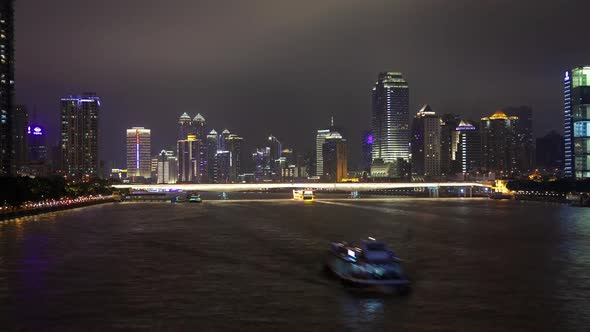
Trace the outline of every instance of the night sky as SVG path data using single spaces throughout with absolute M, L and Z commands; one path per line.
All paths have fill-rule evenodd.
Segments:
M 302 151 L 312 151 L 315 130 L 328 125 L 331 114 L 349 139 L 352 158 L 359 157 L 360 131 L 370 126 L 370 92 L 379 71 L 402 71 L 410 86 L 411 115 L 427 102 L 438 113 L 459 113 L 477 119 L 507 105 L 531 105 L 535 113 L 535 135 L 541 136 L 551 129 L 562 131 L 563 71 L 570 67 L 590 63 L 590 1 L 418 0 L 208 0 L 111 0 L 91 1 L 69 0 L 18 0 L 16 7 L 16 77 L 17 101 L 37 110 L 38 122 L 45 124 L 52 142 L 58 141 L 59 97 L 94 90 L 102 99 L 101 132 L 101 160 L 124 162 L 124 130 L 134 125 L 152 129 L 153 152 L 175 144 L 177 118 L 183 112 L 203 114 L 210 125 L 219 131 L 226 127 L 245 138 L 248 149 L 253 149 L 272 133 L 286 145 Z

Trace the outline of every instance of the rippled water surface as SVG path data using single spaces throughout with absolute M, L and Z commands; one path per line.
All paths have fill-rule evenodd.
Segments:
M 333 200 L 305 203 L 286 200 L 232 201 L 206 201 L 202 205 L 158 203 L 127 203 L 109 204 L 8 221 L 0 222 L 0 323 L 2 331 L 211 331 L 224 330 L 247 331 L 275 330 L 422 331 L 587 331 L 590 326 L 590 209 L 529 202 L 445 199 Z M 408 297 L 388 296 L 352 292 L 322 273 L 322 263 L 330 240 L 354 240 L 372 235 L 389 243 L 403 259 L 414 285 Z

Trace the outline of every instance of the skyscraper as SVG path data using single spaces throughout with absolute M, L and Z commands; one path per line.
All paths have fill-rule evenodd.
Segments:
M 174 155 L 173 151 L 162 150 L 159 155 L 158 159 L 157 174 L 157 184 L 173 184 L 177 182 L 178 172 L 178 160 Z
M 178 127 L 179 125 L 177 140 L 186 140 L 188 136 L 194 134 L 193 125 L 192 121 L 190 116 L 185 112 L 180 117 L 178 121 Z
M 232 161 L 230 152 L 226 151 L 218 150 L 216 154 L 215 160 L 216 164 L 215 171 L 215 183 L 230 183 L 230 179 L 231 165 Z
M 456 129 L 459 125 L 461 120 L 460 116 L 456 114 L 443 114 L 441 117 L 441 174 L 446 176 L 452 174 L 459 173 L 461 168 L 455 157 L 459 143 L 459 138 Z
M 179 165 L 178 174 L 178 182 L 191 183 L 196 183 L 200 182 L 198 170 L 199 164 L 199 158 L 200 140 L 197 139 L 195 135 L 188 135 L 186 139 L 182 140 L 178 140 L 177 145 L 178 167 Z
M 323 146 L 323 151 L 324 173 L 321 179 L 330 182 L 341 182 L 343 178 L 347 177 L 348 173 L 347 152 L 347 143 L 340 133 L 332 130 L 326 137 Z
M 271 176 L 272 180 L 276 181 L 280 180 L 282 173 L 282 168 L 281 170 L 282 165 L 280 160 L 282 156 L 282 145 L 280 141 L 274 136 L 270 135 L 267 141 L 267 145 L 270 149 L 270 161 L 269 159 L 270 164 Z
M 6 176 L 13 172 L 13 165 L 12 160 L 14 157 L 13 136 L 14 136 L 12 123 L 13 119 L 14 77 L 14 25 L 13 0 L 1 0 L 0 3 L 0 176 Z
M 409 88 L 401 73 L 395 72 L 384 72 L 379 74 L 378 80 L 373 88 L 372 97 L 372 130 L 374 139 L 373 148 L 373 159 L 380 159 L 385 163 L 392 163 L 396 162 L 400 159 L 408 161 L 410 133 L 409 130 Z
M 100 98 L 93 94 L 89 93 L 81 96 L 72 96 L 61 99 L 61 134 L 62 170 L 65 175 L 74 177 L 91 176 L 97 176 L 99 167 L 98 147 L 99 135 L 99 128 Z
M 519 118 L 516 128 L 517 159 L 518 170 L 529 171 L 533 169 L 535 164 L 534 155 L 535 153 L 533 133 L 533 112 L 530 106 L 521 106 L 517 107 L 504 107 L 503 112 L 509 116 L 515 116 Z
M 539 169 L 552 173 L 558 173 L 563 170 L 564 158 L 564 137 L 555 131 L 551 131 L 545 136 L 536 139 L 536 164 Z
M 370 172 L 370 168 L 372 163 L 372 158 L 373 136 L 372 131 L 368 130 L 364 130 L 361 135 L 361 169 L 366 172 Z
M 459 172 L 465 174 L 479 171 L 481 164 L 481 135 L 477 127 L 467 121 L 462 120 L 456 128 L 454 132 L 457 136 L 457 147 L 454 151 L 453 159 L 457 162 Z
M 482 154 L 482 165 L 484 170 L 488 172 L 495 172 L 497 176 L 503 175 L 508 176 L 518 169 L 517 157 L 517 129 L 518 117 L 514 116 L 509 117 L 503 111 L 498 111 L 489 117 L 485 117 L 481 119 Z
M 226 140 L 226 142 L 230 157 L 230 161 L 229 182 L 238 182 L 238 176 L 243 173 L 242 166 L 242 150 L 243 138 L 235 134 L 231 134 Z
M 419 111 L 414 119 L 412 129 L 412 142 L 411 146 L 412 156 L 411 165 L 412 173 L 422 176 L 441 176 L 441 119 L 431 109 L 429 105 L 424 105 L 422 109 Z
M 577 179 L 585 179 L 590 178 L 590 66 L 582 66 L 570 70 L 565 73 L 564 83 L 565 87 L 564 91 L 565 125 L 564 137 L 565 145 L 565 167 L 564 172 L 566 177 L 573 177 Z
M 128 175 L 130 177 L 142 177 L 145 179 L 150 179 L 152 175 L 152 168 L 151 161 L 152 163 L 151 150 L 151 130 L 140 127 L 135 127 L 126 130 L 126 156 Z
M 16 105 L 14 110 L 12 128 L 14 134 L 13 137 L 14 163 L 17 175 L 22 167 L 26 165 L 28 158 L 28 139 L 31 133 L 31 129 L 29 123 L 29 115 L 25 105 Z
M 45 138 L 46 134 L 43 127 L 32 123 L 27 128 L 26 132 L 28 137 L 27 139 L 28 151 L 27 150 L 28 157 L 29 162 L 45 162 L 48 157 L 48 151 Z
M 207 165 L 208 163 L 207 154 L 207 146 L 206 141 L 207 137 L 206 126 L 206 121 L 204 117 L 199 113 L 193 118 L 192 127 L 196 136 L 200 141 L 200 147 L 199 152 L 200 156 L 199 161 L 199 173 L 203 183 L 208 181 Z
M 213 128 L 207 136 L 206 141 L 206 151 L 205 155 L 207 160 L 207 177 L 205 180 L 209 183 L 213 183 L 215 175 L 215 166 L 216 168 L 215 158 L 218 148 L 218 134 Z
M 227 146 L 226 141 L 227 139 L 230 135 L 231 134 L 229 130 L 228 129 L 224 129 L 218 138 L 218 145 L 217 150 L 225 151 L 227 150 Z
M 316 163 L 315 175 L 320 178 L 323 174 L 324 169 L 323 166 L 323 145 L 325 141 L 325 139 L 330 132 L 330 129 L 320 129 L 322 130 L 317 130 L 316 137 L 316 160 L 315 165 Z

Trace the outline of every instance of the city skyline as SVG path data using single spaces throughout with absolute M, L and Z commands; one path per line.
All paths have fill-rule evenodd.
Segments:
M 495 6 L 488 4 L 473 6 L 460 1 L 446 6 L 429 1 L 417 5 L 368 1 L 361 4 L 324 3 L 316 8 L 307 1 L 288 5 L 257 1 L 232 9 L 217 22 L 206 19 L 207 26 L 194 26 L 199 20 L 181 20 L 172 31 L 166 25 L 168 14 L 154 32 L 141 23 L 153 20 L 159 8 L 184 17 L 206 15 L 224 5 L 214 4 L 202 11 L 197 2 L 171 1 L 163 8 L 148 5 L 134 6 L 131 1 L 114 13 L 104 11 L 110 2 L 86 6 L 63 0 L 47 4 L 17 3 L 15 36 L 20 49 L 39 49 L 42 57 L 17 51 L 17 102 L 40 111 L 39 121 L 45 125 L 49 143 L 55 142 L 58 135 L 55 114 L 59 108 L 57 100 L 60 96 L 87 90 L 96 91 L 103 99 L 103 127 L 111 134 L 101 136 L 101 154 L 105 160 L 124 161 L 124 152 L 116 148 L 120 133 L 130 125 L 149 127 L 154 131 L 154 146 L 164 146 L 175 129 L 175 124 L 160 120 L 165 116 L 184 112 L 201 113 L 218 128 L 225 126 L 247 138 L 245 150 L 250 151 L 262 142 L 255 142 L 257 132 L 278 133 L 298 151 L 313 148 L 313 133 L 324 125 L 332 113 L 349 133 L 351 157 L 355 161 L 360 153 L 360 137 L 352 134 L 370 126 L 366 114 L 370 106 L 369 89 L 377 72 L 390 69 L 402 72 L 412 88 L 409 112 L 416 113 L 421 105 L 428 103 L 441 114 L 460 113 L 473 120 L 509 105 L 529 105 L 535 110 L 536 122 L 535 138 L 542 136 L 551 129 L 564 130 L 557 125 L 563 117 L 560 79 L 566 69 L 586 63 L 590 53 L 589 46 L 581 45 L 565 51 L 562 46 L 575 39 L 566 32 L 584 24 L 570 15 L 579 15 L 587 4 L 570 2 L 556 9 L 535 3 L 536 17 L 529 12 L 531 1 Z M 73 23 L 98 43 L 89 43 L 64 55 L 59 45 L 67 40 L 77 40 L 78 33 L 69 28 Z M 281 41 L 264 34 L 263 26 L 285 29 L 299 56 L 284 53 Z M 259 17 L 263 23 L 248 28 L 236 37 L 220 26 L 234 20 L 236 25 L 247 15 Z M 250 34 L 253 40 L 265 40 L 254 53 L 248 43 L 241 42 L 237 52 L 223 52 L 225 46 Z M 441 24 L 440 19 L 420 10 L 424 6 L 445 12 L 450 17 L 467 17 L 461 23 Z M 160 49 L 175 51 L 142 50 L 149 45 L 143 34 L 170 35 Z M 117 49 L 118 59 L 92 56 L 93 61 L 83 64 L 79 61 L 97 52 L 96 47 Z M 304 27 L 307 14 L 321 18 L 312 36 Z M 567 29 L 561 25 L 525 24 L 537 20 L 548 21 L 549 14 L 555 22 L 561 19 L 571 22 Z M 544 52 L 531 52 L 529 47 L 538 35 L 543 36 Z M 133 11 L 134 20 L 142 29 L 127 26 L 123 23 L 128 11 Z M 293 21 L 292 28 L 281 26 L 272 17 L 282 18 L 288 15 Z M 55 68 L 70 68 L 75 75 L 58 75 Z M 200 46 L 226 54 L 218 60 Z M 225 83 L 230 72 L 232 84 L 240 85 L 240 89 L 230 90 Z M 449 77 L 453 77 L 454 87 L 440 88 Z M 75 18 L 75 22 L 57 22 L 62 15 Z M 193 42 L 185 42 L 188 31 L 197 33 Z M 501 17 L 499 21 L 486 17 L 490 10 Z M 348 27 L 350 19 L 360 22 L 360 28 Z M 411 13 L 413 20 L 405 20 L 397 13 Z M 49 27 L 40 34 L 35 27 L 40 24 Z M 514 38 L 504 39 L 504 29 L 514 34 Z M 389 45 L 377 42 L 385 37 L 394 42 Z M 347 45 L 362 45 L 352 51 Z M 318 40 L 326 40 L 325 45 L 318 45 Z M 307 53 L 317 49 L 317 56 Z M 370 22 L 383 22 L 381 27 Z M 114 31 L 129 31 L 120 35 Z M 375 36 L 366 43 L 367 36 Z

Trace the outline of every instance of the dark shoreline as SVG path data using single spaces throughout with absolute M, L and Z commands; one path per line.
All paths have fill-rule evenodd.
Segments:
M 67 210 L 79 208 L 96 205 L 115 202 L 119 202 L 120 200 L 114 197 L 110 197 L 101 200 L 82 202 L 75 204 L 59 206 L 43 207 L 27 210 L 14 211 L 8 212 L 4 212 L 0 213 L 0 221 L 5 221 L 18 218 L 29 216 L 39 215 L 47 213 Z

